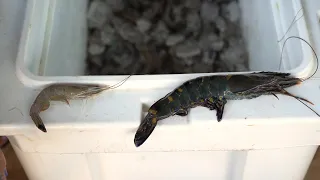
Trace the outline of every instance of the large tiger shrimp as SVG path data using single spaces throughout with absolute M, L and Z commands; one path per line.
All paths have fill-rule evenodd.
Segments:
M 151 134 L 159 121 L 174 115 L 183 116 L 188 115 L 190 109 L 199 106 L 205 107 L 211 110 L 216 110 L 217 121 L 220 122 L 223 116 L 224 108 L 228 100 L 234 100 L 251 99 L 256 98 L 262 95 L 273 95 L 277 98 L 276 94 L 280 94 L 293 97 L 301 102 L 304 101 L 313 104 L 313 103 L 306 99 L 292 94 L 284 89 L 302 83 L 305 79 L 294 77 L 289 73 L 271 72 L 253 72 L 255 73 L 241 74 L 237 74 L 217 75 L 200 77 L 186 81 L 181 85 L 156 102 L 149 108 L 148 113 L 139 126 L 134 138 L 134 143 L 137 148 L 144 143 Z M 317 64 L 317 68 L 313 75 L 307 78 L 308 79 L 314 75 L 318 68 Z M 307 42 L 299 37 L 294 37 L 304 41 Z M 312 49 L 315 55 L 316 55 L 315 51 Z

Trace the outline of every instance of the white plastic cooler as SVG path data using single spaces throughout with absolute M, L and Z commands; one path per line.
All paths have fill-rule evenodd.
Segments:
M 18 10 L 17 6 L 27 5 L 16 62 L 16 69 L 13 69 L 13 60 L 3 61 L 0 73 L 6 73 L 7 78 L 1 77 L 0 82 L 6 86 L 5 90 L 0 90 L 0 94 L 3 101 L 0 106 L 0 133 L 8 136 L 30 180 L 64 180 L 147 179 L 171 179 L 264 180 L 299 180 L 303 178 L 320 142 L 320 118 L 298 101 L 292 98 L 279 95 L 280 101 L 272 96 L 264 96 L 251 100 L 229 101 L 226 106 L 223 120 L 218 124 L 214 112 L 200 107 L 192 109 L 188 117 L 172 117 L 160 122 L 148 140 L 139 148 L 135 147 L 133 141 L 135 132 L 148 107 L 158 99 L 186 80 L 204 74 L 194 74 L 134 76 L 117 89 L 106 91 L 94 98 L 83 101 L 71 101 L 71 106 L 58 102 L 53 102 L 48 110 L 40 114 L 49 132 L 43 133 L 37 129 L 28 115 L 30 106 L 41 89 L 50 83 L 59 82 L 99 83 L 111 85 L 125 78 L 125 76 L 84 76 L 86 39 L 86 0 L 27 0 L 24 5 L 21 1 L 8 1 L 2 0 L 0 9 L 11 15 Z M 320 55 L 320 32 L 317 14 L 320 4 L 317 0 L 241 0 L 244 35 L 248 44 L 250 69 L 254 71 L 264 70 L 278 71 L 282 42 L 277 42 L 287 30 L 297 12 L 303 7 L 304 15 L 291 29 L 288 34 L 302 37 L 313 44 Z M 300 77 L 311 75 L 315 67 L 315 59 L 309 46 L 298 40 L 289 40 L 284 51 L 283 71 L 290 72 Z M 288 90 L 293 93 L 311 100 L 316 105 L 311 107 L 320 113 L 319 80 L 320 75 L 318 72 L 314 78 Z M 9 36 L 0 35 L 8 43 Z M 12 8 L 4 8 L 4 4 Z M 14 29 L 19 27 L 6 26 Z M 10 31 L 0 26 L 5 31 Z

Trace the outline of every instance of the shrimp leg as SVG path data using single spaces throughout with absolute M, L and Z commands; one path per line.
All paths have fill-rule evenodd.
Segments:
M 223 114 L 224 110 L 224 107 L 227 102 L 225 98 L 221 98 L 223 99 L 217 101 L 216 103 L 215 101 L 215 106 L 217 111 L 216 116 L 217 116 L 217 120 L 219 123 L 222 119 Z
M 176 113 L 176 115 L 181 116 L 187 116 L 189 112 L 189 111 L 185 109 L 182 109 Z
M 203 107 L 209 108 L 211 110 L 215 110 L 217 111 L 216 115 L 217 117 L 217 121 L 220 122 L 222 118 L 224 109 L 224 107 L 227 102 L 225 98 L 222 98 L 214 100 L 212 100 L 214 99 L 208 98 L 203 105 Z M 211 102 L 210 100 L 208 99 L 211 99 Z
M 209 101 L 211 100 L 206 100 L 204 104 L 203 103 L 203 107 L 209 108 L 211 110 L 215 110 L 216 108 L 215 104 L 214 103 L 214 102 Z
M 70 104 L 68 98 L 65 96 L 62 95 L 58 96 L 52 96 L 51 95 L 50 100 L 54 101 L 58 101 L 63 102 L 69 105 L 70 107 Z

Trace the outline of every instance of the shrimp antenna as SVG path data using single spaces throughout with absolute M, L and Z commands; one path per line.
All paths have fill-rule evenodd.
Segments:
M 109 89 L 114 89 L 121 86 L 123 84 L 134 74 L 137 69 L 138 65 L 137 67 L 137 63 L 136 66 L 134 68 L 132 73 L 128 76 L 119 82 L 111 86 L 109 86 Z
M 283 51 L 286 43 L 289 39 L 295 38 L 303 41 L 310 47 L 313 52 L 315 56 L 316 60 L 317 63 L 316 68 L 312 75 L 308 77 L 307 78 L 302 80 L 303 81 L 307 80 L 314 76 L 316 73 L 318 69 L 319 64 L 319 60 L 317 55 L 314 49 L 309 42 L 308 42 L 302 38 L 297 36 L 291 36 L 287 38 L 284 43 L 282 47 L 280 59 L 279 69 L 280 69 L 282 62 Z
M 283 51 L 286 41 L 292 38 L 294 38 L 304 41 L 312 50 L 316 58 L 316 62 L 317 62 L 316 68 L 312 75 L 308 77 L 307 78 L 302 80 L 303 81 L 307 80 L 314 76 L 316 73 L 318 69 L 319 64 L 319 60 L 316 53 L 314 49 L 311 45 L 311 44 L 307 42 L 307 41 L 302 38 L 295 36 L 291 36 L 287 38 L 284 43 L 282 49 L 280 63 L 279 68 L 279 70 L 281 65 L 282 59 L 282 55 Z M 296 97 L 293 97 L 308 108 L 313 112 L 319 117 L 320 117 L 320 114 L 318 113 L 313 109 L 305 103 Z
M 86 93 L 102 92 L 100 91 L 105 90 L 114 89 L 120 86 L 129 79 L 132 75 L 132 74 L 126 77 L 126 78 L 115 84 L 111 86 L 101 87 L 94 87 L 87 90 L 85 90 L 75 95 L 76 96 L 81 96 Z
M 134 74 L 130 74 L 130 75 L 126 77 L 126 78 L 115 84 L 111 86 L 110 85 L 108 89 L 114 89 L 121 86 L 123 84 Z
M 135 66 L 133 72 L 128 76 L 119 82 L 118 82 L 115 84 L 111 86 L 101 87 L 94 87 L 87 90 L 81 92 L 75 95 L 76 96 L 80 96 L 86 93 L 93 92 L 91 93 L 97 92 L 101 92 L 99 91 L 105 90 L 114 89 L 121 86 L 123 84 L 133 75 L 137 68 L 137 66 Z
M 296 99 L 303 104 L 313 112 L 318 116 L 320 117 L 320 114 L 318 113 L 306 104 L 306 103 L 299 99 L 295 97 L 295 99 Z
M 304 13 L 302 10 L 302 15 L 297 19 L 296 19 L 299 13 L 302 9 L 302 7 L 301 7 L 294 17 L 289 27 L 285 33 L 280 40 L 277 41 L 280 42 L 284 39 L 284 38 L 286 35 L 297 21 L 298 21 L 304 16 L 303 12 Z

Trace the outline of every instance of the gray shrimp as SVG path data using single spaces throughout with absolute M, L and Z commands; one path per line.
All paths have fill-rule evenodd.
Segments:
M 91 97 L 100 93 L 105 90 L 109 89 L 110 87 L 109 86 L 105 86 L 85 84 L 54 84 L 47 87 L 40 92 L 34 101 L 30 109 L 30 113 L 29 113 L 37 128 L 44 132 L 48 132 L 47 131 L 43 122 L 41 118 L 40 117 L 39 113 L 48 109 L 50 105 L 50 101 L 59 101 L 67 103 L 69 106 L 69 100 L 78 99 L 82 99 Z

